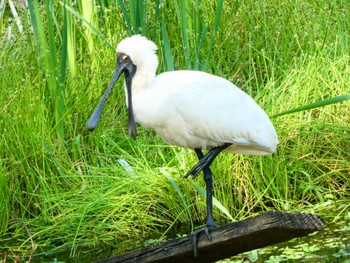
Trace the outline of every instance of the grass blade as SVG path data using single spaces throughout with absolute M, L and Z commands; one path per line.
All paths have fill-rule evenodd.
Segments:
M 162 169 L 161 170 L 162 174 L 167 178 L 174 188 L 178 194 L 182 202 L 190 220 L 191 224 L 191 228 L 193 229 L 193 222 L 190 211 L 189 210 L 189 206 L 188 206 L 183 194 L 181 190 L 176 182 L 166 170 Z
M 8 1 L 11 11 L 16 23 L 20 33 L 22 34 L 23 32 L 23 27 L 17 11 L 14 5 L 12 0 L 8 0 Z
M 308 110 L 320 107 L 323 107 L 332 104 L 342 102 L 348 100 L 350 100 L 350 94 L 345 94 L 347 95 L 343 95 L 332 98 L 327 99 L 315 102 L 316 103 L 313 103 L 305 105 L 289 110 L 273 115 L 272 118 L 273 118 L 297 112 L 302 111 Z
M 66 5 L 65 8 L 72 14 L 79 19 L 85 23 L 101 38 L 111 49 L 115 51 L 115 49 L 109 42 L 105 37 L 99 30 L 86 20 L 86 19 L 73 9 L 70 6 Z M 61 1 L 60 3 L 63 5 L 63 4 Z
M 159 12 L 161 5 L 161 0 L 156 0 L 156 4 L 154 17 L 154 21 L 158 21 Z M 158 30 L 157 29 L 157 23 L 154 23 L 153 28 L 153 33 L 152 31 L 151 39 L 154 40 L 155 38 L 155 36 Z
M 43 142 L 43 144 L 48 154 L 49 155 L 52 162 L 57 170 L 57 171 L 60 176 L 64 181 L 69 188 L 71 188 L 71 186 L 64 176 L 62 172 L 50 150 L 47 144 L 45 143 L 47 142 Z
M 128 30 L 130 35 L 134 34 L 133 33 L 132 26 L 131 28 L 130 18 L 128 14 L 124 3 L 123 0 L 118 0 L 118 3 L 123 15 L 125 21 L 127 25 Z
M 216 10 L 215 13 L 215 19 L 214 23 L 213 32 L 211 37 L 210 44 L 206 59 L 204 68 L 206 69 L 208 65 L 210 57 L 216 34 L 220 24 L 220 20 L 222 15 L 224 1 L 223 0 L 219 0 L 217 4 Z
M 65 84 L 66 76 L 66 71 L 68 52 L 68 24 L 67 13 L 65 8 L 63 8 L 63 17 L 64 15 L 63 21 L 64 25 L 63 23 L 62 42 L 61 58 L 60 73 L 60 84 L 63 85 Z M 66 5 L 66 1 L 64 1 L 64 6 Z M 71 71 L 73 70 L 72 68 Z
M 95 14 L 94 10 L 94 6 L 92 2 L 93 1 L 81 1 L 83 2 L 81 6 L 82 6 L 82 15 L 86 21 L 87 21 L 92 25 L 96 25 L 96 23 L 94 23 L 94 14 Z M 84 33 L 86 37 L 90 54 L 93 54 L 94 52 L 94 48 L 92 36 L 92 28 L 90 27 L 86 27 L 84 31 Z
M 173 71 L 174 69 L 174 65 L 173 58 L 170 45 L 170 42 L 164 19 L 164 16 L 162 19 L 162 33 L 165 56 L 165 60 L 167 65 L 167 70 L 169 71 Z
M 3 173 L 3 169 L 2 162 L 0 162 L 0 190 L 1 188 L 0 195 L 0 201 L 1 199 L 0 206 L 0 223 L 1 221 L 0 228 L 0 234 L 3 234 L 7 229 L 9 221 L 9 207 L 4 204 L 9 203 L 11 194 L 10 195 L 9 184 L 9 176 L 7 176 Z
M 190 68 L 189 46 L 188 33 L 188 27 L 186 17 L 187 19 L 186 1 L 184 0 L 181 1 L 180 12 L 180 19 L 179 17 L 181 31 L 183 47 L 184 49 L 184 54 L 187 68 Z

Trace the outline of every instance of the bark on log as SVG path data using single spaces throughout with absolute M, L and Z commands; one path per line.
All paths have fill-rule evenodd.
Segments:
M 193 240 L 192 235 L 182 238 L 176 239 L 120 255 L 98 261 L 105 263 L 158 262 L 170 263 L 175 262 L 199 262 L 204 263 L 209 262 L 213 262 L 255 249 L 290 240 L 297 237 L 305 236 L 313 232 L 323 229 L 323 218 L 313 214 L 291 213 L 284 213 L 275 211 L 271 211 L 263 214 L 240 221 L 229 224 L 210 230 L 211 240 L 208 240 L 206 235 L 202 232 L 198 239 L 198 257 L 194 259 L 193 250 Z

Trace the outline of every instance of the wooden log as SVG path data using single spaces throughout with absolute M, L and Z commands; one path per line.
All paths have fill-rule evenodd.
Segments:
M 259 248 L 282 242 L 298 237 L 306 236 L 310 233 L 323 229 L 324 227 L 322 218 L 313 214 L 291 213 L 284 213 L 275 211 L 271 211 L 260 215 L 212 229 L 210 231 L 211 240 L 202 232 L 198 239 L 198 257 L 194 259 L 193 248 L 193 237 L 192 235 L 151 246 L 127 253 L 98 261 L 105 263 L 158 262 L 170 263 L 174 262 L 199 262 L 203 263 L 210 262 L 214 262 L 223 259 L 245 252 Z

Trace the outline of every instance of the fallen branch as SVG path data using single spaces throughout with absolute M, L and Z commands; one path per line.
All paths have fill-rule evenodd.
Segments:
M 176 262 L 199 262 L 204 263 L 209 262 L 213 262 L 255 249 L 290 240 L 297 237 L 301 237 L 324 228 L 323 219 L 317 215 L 297 213 L 284 213 L 275 211 L 271 211 L 260 215 L 241 221 L 216 228 L 210 231 L 211 240 L 207 239 L 206 235 L 200 235 L 198 242 L 199 255 L 194 259 L 193 252 L 192 235 L 183 238 L 177 239 L 120 255 L 98 261 L 101 263 L 111 263 L 152 262 L 165 262 L 169 263 Z

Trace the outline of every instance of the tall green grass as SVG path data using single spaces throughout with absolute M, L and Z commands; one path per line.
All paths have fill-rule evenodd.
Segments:
M 350 7 L 348 1 L 281 1 L 277 4 L 270 1 L 218 1 L 214 3 L 207 1 L 97 1 L 90 5 L 82 5 L 82 1 L 37 1 L 31 0 L 28 9 L 17 7 L 25 33 L 13 30 L 12 41 L 4 41 L 0 49 L 0 116 L 0 188 L 0 247 L 11 255 L 30 255 L 31 243 L 25 224 L 31 233 L 37 252 L 48 250 L 70 249 L 72 255 L 77 255 L 80 246 L 115 246 L 124 242 L 126 250 L 143 244 L 144 240 L 151 238 L 168 238 L 175 233 L 188 233 L 205 222 L 205 198 L 202 193 L 205 185 L 202 178 L 186 180 L 181 178 L 196 161 L 196 156 L 189 150 L 165 145 L 153 131 L 140 128 L 138 138 L 134 140 L 128 138 L 126 130 L 126 116 L 124 92 L 120 83 L 113 91 L 98 129 L 89 134 L 84 125 L 109 81 L 115 66 L 115 52 L 113 47 L 124 37 L 138 33 L 146 35 L 157 43 L 160 63 L 159 71 L 190 68 L 204 70 L 227 78 L 256 99 L 272 118 L 280 140 L 277 153 L 267 157 L 258 157 L 224 154 L 219 156 L 213 167 L 215 205 L 214 218 L 222 224 L 268 210 L 325 212 L 329 208 L 319 205 L 349 198 L 350 117 L 349 112 L 350 61 L 348 33 L 350 29 Z M 0 30 L 7 33 L 9 12 L 4 12 Z M 341 218 L 347 209 L 343 209 L 333 218 Z
M 39 59 L 41 60 L 41 68 L 44 73 L 41 77 L 47 77 L 47 95 L 51 103 L 50 110 L 55 115 L 53 126 L 55 126 L 59 137 L 63 140 L 64 138 L 64 125 L 63 121 L 64 103 L 65 78 L 66 72 L 67 48 L 67 21 L 65 15 L 63 21 L 64 25 L 61 40 L 62 46 L 61 59 L 58 58 L 58 52 L 55 40 L 55 33 L 56 35 L 55 24 L 58 27 L 56 18 L 53 12 L 53 2 L 49 1 L 44 5 L 47 16 L 41 16 L 42 11 L 40 8 L 38 1 L 28 1 L 34 33 L 36 40 Z M 56 68 L 60 60 L 61 65 L 60 68 Z M 44 17 L 47 21 L 42 21 Z

